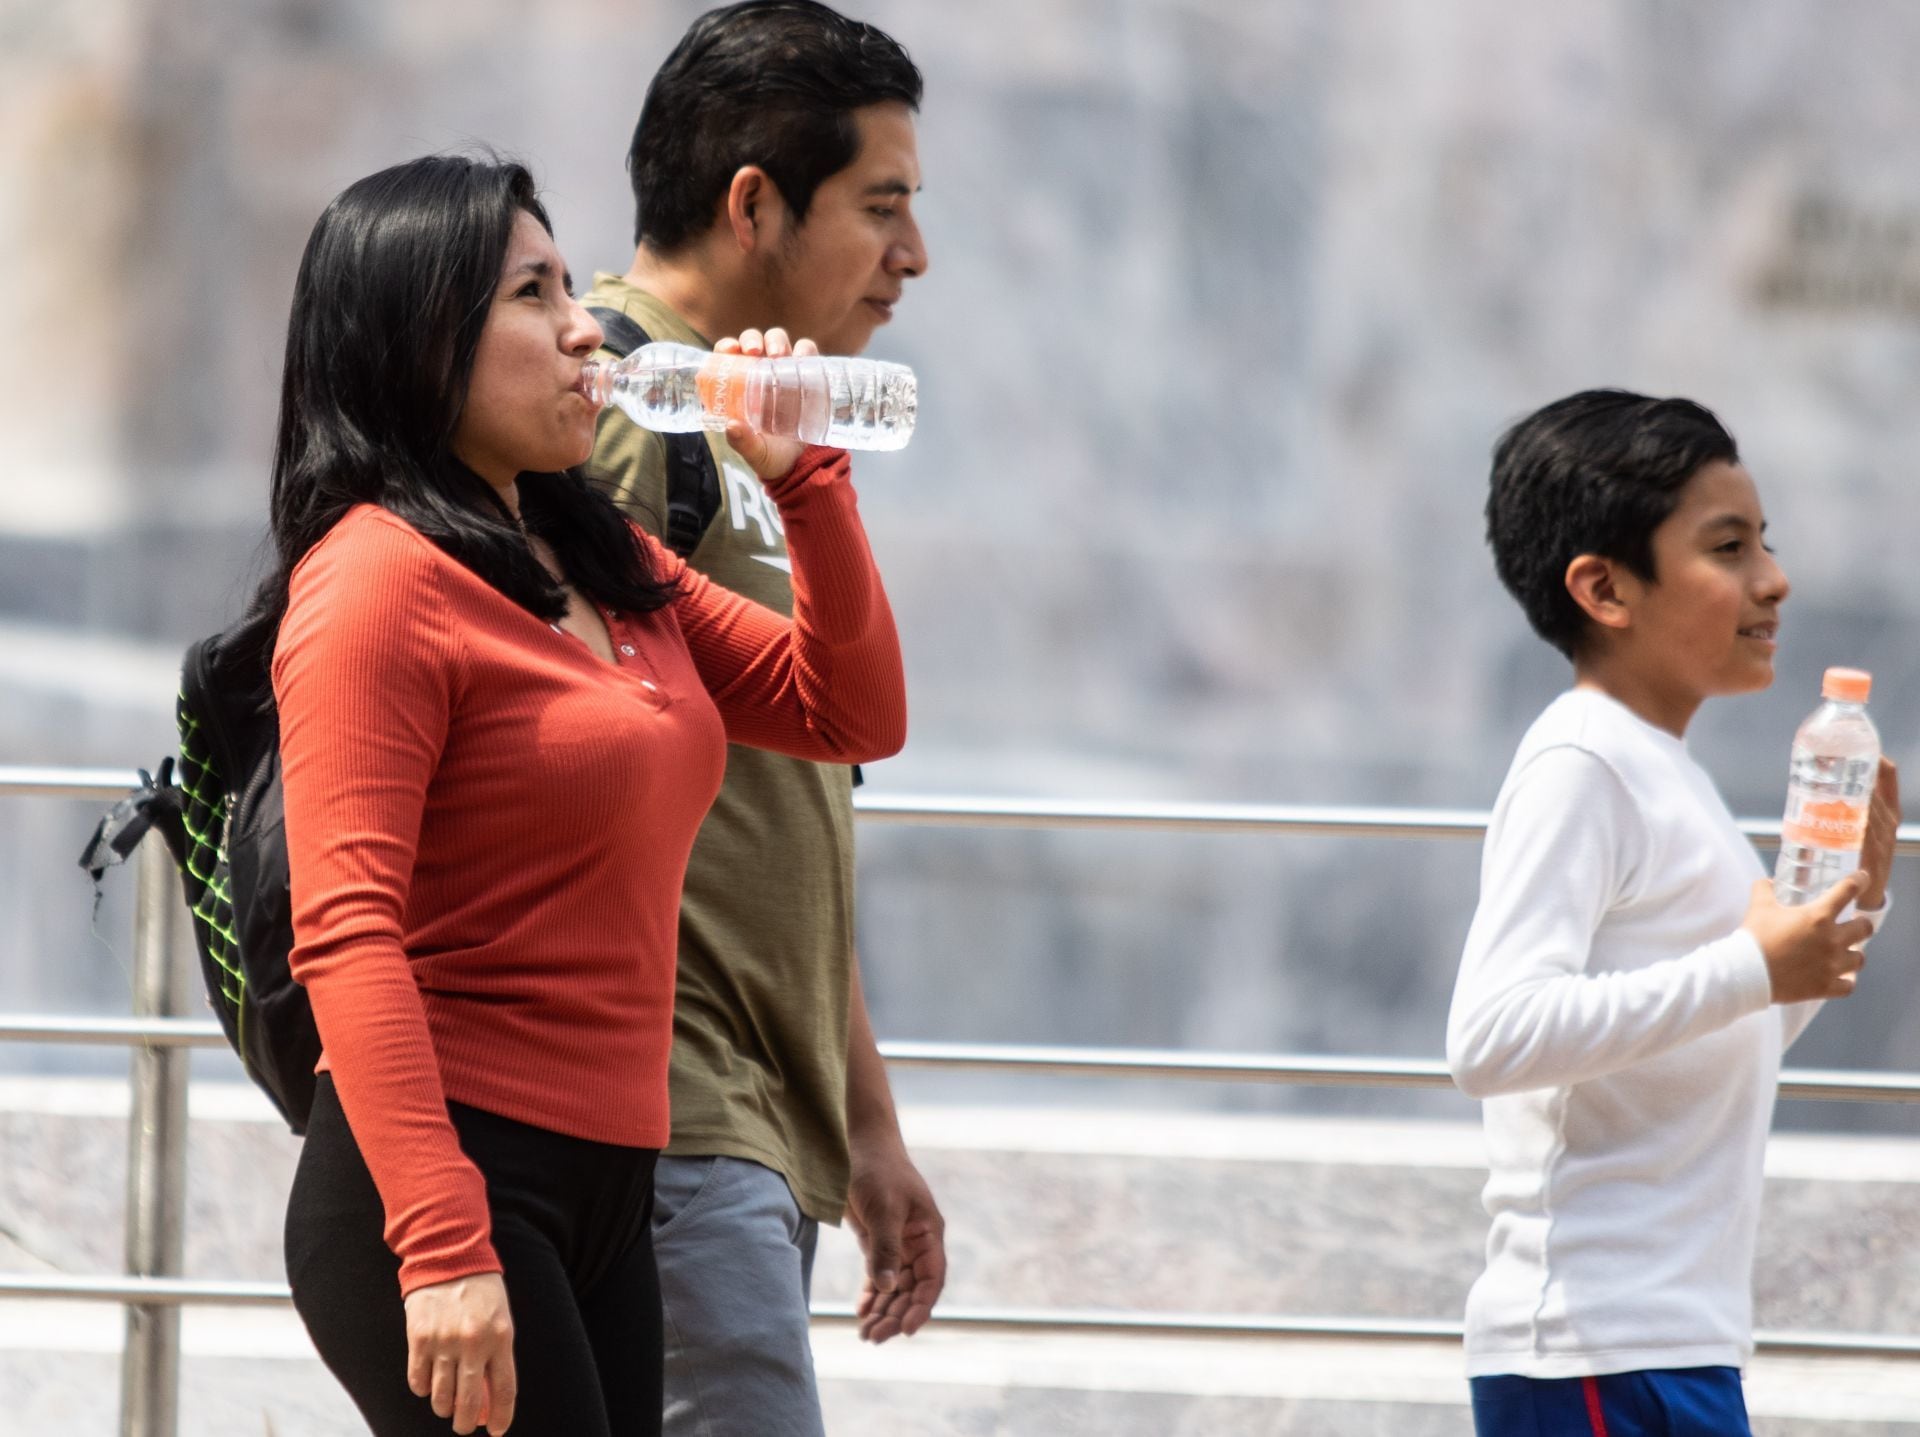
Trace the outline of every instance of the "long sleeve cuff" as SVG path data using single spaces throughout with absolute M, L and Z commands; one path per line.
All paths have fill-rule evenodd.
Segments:
M 809 444 L 785 476 L 764 482 L 767 491 L 777 505 L 783 508 L 807 485 L 825 486 L 848 479 L 851 471 L 850 458 L 846 450 Z
M 1756 937 L 1743 926 L 1720 945 L 1724 947 L 1728 978 L 1732 990 L 1738 994 L 1739 1013 L 1761 1012 L 1772 1003 L 1772 979 L 1764 954 Z

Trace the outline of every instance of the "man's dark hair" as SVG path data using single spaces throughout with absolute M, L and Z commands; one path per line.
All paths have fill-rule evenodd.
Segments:
M 678 583 L 660 578 L 612 501 L 578 472 L 522 476 L 520 527 L 489 484 L 457 459 L 452 450 L 480 342 L 518 215 L 524 212 L 552 232 L 529 172 L 518 163 L 436 154 L 391 167 L 352 184 L 330 203 L 313 228 L 298 271 L 289 321 L 270 501 L 274 563 L 258 588 L 236 645 L 266 664 L 288 603 L 290 576 L 303 557 L 358 503 L 388 509 L 511 599 L 549 622 L 565 616 L 568 597 L 530 550 L 527 531 L 550 543 L 570 581 L 605 606 L 643 614 L 672 601 Z
M 626 160 L 636 203 L 635 241 L 662 255 L 674 253 L 707 230 L 734 176 L 742 166 L 757 165 L 770 176 L 797 221 L 804 220 L 817 186 L 857 158 L 859 138 L 852 111 L 892 100 L 918 110 L 923 78 L 903 47 L 879 29 L 809 0 L 749 0 L 707 12 L 696 20 L 651 81 Z
M 1534 630 L 1571 659 L 1588 620 L 1565 586 L 1565 573 L 1575 557 L 1589 553 L 1617 561 L 1642 578 L 1655 581 L 1652 534 L 1676 509 L 1683 486 L 1705 463 L 1739 461 L 1734 439 L 1710 410 L 1683 398 L 1656 399 L 1624 390 L 1583 390 L 1540 409 L 1510 428 L 1495 447 L 1486 509 L 1487 535 L 1500 579 L 1519 602 Z

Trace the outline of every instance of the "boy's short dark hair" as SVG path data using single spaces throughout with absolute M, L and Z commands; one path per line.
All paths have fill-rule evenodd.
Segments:
M 809 0 L 750 0 L 707 12 L 696 20 L 657 73 L 649 88 L 626 159 L 636 203 L 635 242 L 667 255 L 706 232 L 737 170 L 756 164 L 770 176 L 797 220 L 804 219 L 818 185 L 856 159 L 859 140 L 851 112 L 879 102 L 896 101 L 918 110 L 923 78 L 903 47 L 879 29 Z
M 1704 465 L 1713 461 L 1740 462 L 1734 439 L 1711 411 L 1683 398 L 1658 399 L 1622 390 L 1604 389 L 1579 392 L 1541 408 L 1510 428 L 1495 447 L 1486 509 L 1487 535 L 1500 579 L 1519 602 L 1534 630 L 1571 659 L 1588 620 L 1565 587 L 1566 568 L 1582 553 L 1616 560 L 1647 580 L 1655 580 L 1651 536 L 1676 508 L 1684 485 Z

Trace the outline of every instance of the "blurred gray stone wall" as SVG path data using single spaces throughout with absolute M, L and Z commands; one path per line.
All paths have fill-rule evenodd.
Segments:
M 1706 709 L 1692 740 L 1741 813 L 1778 811 L 1788 739 L 1830 661 L 1870 666 L 1889 753 L 1911 760 L 1920 734 L 1920 674 L 1907 657 L 1920 601 L 1907 556 L 1920 508 L 1907 468 L 1920 432 L 1920 186 L 1911 164 L 1920 10 L 1899 0 L 1579 0 L 1539 7 L 1484 0 L 1242 4 L 1239 0 L 898 1 L 850 6 L 900 36 L 926 70 L 921 210 L 934 261 L 873 347 L 922 371 L 923 429 L 909 451 L 861 461 L 863 502 L 906 635 L 914 710 L 910 749 L 871 773 L 876 790 L 1484 806 L 1522 729 L 1566 677 L 1494 582 L 1479 534 L 1487 450 L 1501 427 L 1543 400 L 1595 383 L 1691 394 L 1719 410 L 1743 443 L 1794 584 L 1775 690 Z M 424 150 L 485 140 L 535 164 L 576 275 L 628 262 L 630 214 L 621 157 L 646 79 L 699 4 L 327 0 L 0 0 L 0 428 L 0 753 L 7 761 L 148 762 L 167 746 L 166 669 L 179 645 L 235 611 L 258 538 L 285 313 L 301 242 L 326 198 L 364 172 Z M 864 837 L 862 913 L 870 995 L 887 1035 L 1433 1054 L 1475 887 L 1472 845 L 886 830 Z M 26 803 L 0 812 L 0 902 L 19 944 L 0 956 L 0 1005 L 121 1003 L 118 967 L 84 936 L 85 893 L 65 867 L 85 828 L 77 809 Z M 1897 917 L 1877 946 L 1866 997 L 1821 1019 L 1796 1060 L 1920 1067 L 1914 919 Z

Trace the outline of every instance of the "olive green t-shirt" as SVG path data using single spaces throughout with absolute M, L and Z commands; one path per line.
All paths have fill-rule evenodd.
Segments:
M 682 899 L 670 1088 L 673 1155 L 746 1157 L 783 1174 L 807 1216 L 833 1224 L 842 1218 L 848 1178 L 845 1095 L 853 933 L 853 844 L 850 770 L 730 744 L 724 784 L 693 846 Z M 778 512 L 755 474 L 718 433 L 708 433 L 723 491 L 721 506 L 689 560 L 693 567 L 728 588 L 788 615 L 792 605 L 786 542 Z M 615 486 L 615 498 L 629 514 L 658 536 L 666 513 L 664 441 L 611 406 L 600 416 L 590 471 Z M 677 313 L 621 276 L 600 273 L 583 303 L 625 312 L 652 338 L 710 347 Z

